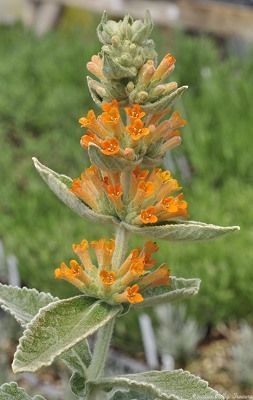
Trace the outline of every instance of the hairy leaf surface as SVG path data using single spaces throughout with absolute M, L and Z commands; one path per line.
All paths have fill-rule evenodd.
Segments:
M 186 371 L 180 370 L 173 371 L 153 371 L 136 374 L 132 374 L 109 378 L 105 378 L 98 382 L 88 383 L 90 392 L 99 390 L 108 392 L 113 390 L 113 392 L 128 391 L 136 392 L 139 396 L 136 398 L 154 400 L 190 400 L 194 399 L 201 400 L 205 399 L 214 400 L 224 400 L 224 397 L 216 391 L 209 387 L 207 382 L 193 375 Z M 117 399 L 117 392 L 113 399 Z M 124 396 L 119 398 L 125 398 Z
M 35 371 L 43 366 L 50 365 L 56 357 L 90 335 L 113 318 L 121 310 L 121 306 L 111 306 L 106 303 L 99 301 L 94 302 L 94 299 L 81 295 L 64 300 L 60 300 L 50 304 L 42 309 L 27 326 L 21 339 L 14 356 L 13 367 L 13 372 L 30 371 Z

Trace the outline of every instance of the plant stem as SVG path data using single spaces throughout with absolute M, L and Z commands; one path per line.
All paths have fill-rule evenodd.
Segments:
M 116 231 L 115 244 L 115 248 L 112 260 L 112 268 L 113 270 L 117 270 L 123 261 L 126 253 L 129 232 L 120 224 L 117 228 Z
M 98 332 L 94 349 L 91 362 L 89 367 L 87 371 L 87 379 L 93 381 L 98 380 L 103 374 L 111 339 L 116 318 L 114 316 L 105 326 L 101 327 Z M 124 260 L 127 248 L 127 244 L 129 232 L 120 224 L 116 228 L 115 243 L 115 248 L 112 259 L 112 269 L 117 270 L 120 266 Z M 98 400 L 104 398 L 104 394 L 95 388 L 89 395 L 89 400 Z
M 106 324 L 98 332 L 94 349 L 91 363 L 88 369 L 88 379 L 92 380 L 96 380 L 102 376 L 109 348 L 115 322 L 115 317 Z M 121 225 L 119 225 L 116 230 L 115 243 L 115 248 L 112 261 L 112 266 L 114 270 L 118 268 L 121 264 L 124 259 L 127 247 L 128 231 Z
M 115 317 L 106 324 L 106 325 L 101 328 L 98 332 L 96 341 L 93 354 L 91 363 L 88 369 L 88 378 L 91 380 L 95 380 L 99 378 L 103 373 L 109 347 L 114 326 L 115 321 Z

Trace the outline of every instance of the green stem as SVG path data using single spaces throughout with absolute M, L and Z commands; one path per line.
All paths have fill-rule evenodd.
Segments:
M 93 353 L 92 360 L 88 369 L 87 373 L 88 379 L 93 381 L 99 379 L 103 374 L 106 360 L 110 344 L 111 338 L 113 331 L 115 321 L 115 317 L 104 326 L 98 331 L 97 337 Z M 116 230 L 115 243 L 115 250 L 113 255 L 112 264 L 114 270 L 119 268 L 125 257 L 127 246 L 128 231 L 121 225 L 119 225 Z M 92 400 L 97 397 L 94 392 L 92 396 L 92 393 L 89 400 Z
M 98 331 L 97 337 L 94 349 L 91 363 L 88 369 L 88 379 L 95 380 L 99 378 L 103 373 L 106 360 L 110 344 L 111 338 L 113 331 L 115 321 L 115 317 L 110 321 Z
M 115 244 L 115 248 L 112 260 L 112 268 L 113 270 L 117 270 L 119 268 L 123 261 L 126 253 L 129 232 L 120 224 L 117 228 L 116 231 Z

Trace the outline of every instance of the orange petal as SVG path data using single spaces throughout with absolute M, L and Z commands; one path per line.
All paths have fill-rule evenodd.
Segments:
M 136 119 L 134 120 L 133 120 L 131 125 L 127 126 L 127 130 L 133 140 L 136 141 L 143 137 L 144 136 L 148 135 L 150 132 L 149 128 L 145 127 L 143 121 L 140 119 Z
M 129 117 L 131 119 L 140 119 L 145 116 L 146 113 L 144 112 L 139 104 L 135 104 L 131 107 L 126 107 L 125 109 L 126 113 Z
M 117 139 L 116 138 L 112 138 L 112 139 L 105 140 L 100 144 L 101 148 L 101 152 L 106 155 L 113 155 L 118 153 L 120 149 L 119 143 Z
M 127 299 L 131 304 L 138 303 L 143 301 L 143 297 L 139 292 L 139 286 L 136 284 L 132 286 L 127 288 L 126 291 L 126 295 Z
M 102 282 L 104 286 L 109 286 L 113 285 L 116 280 L 116 273 L 114 271 L 110 271 L 102 270 L 99 275 Z
M 140 216 L 141 221 L 145 224 L 154 223 L 156 223 L 158 221 L 158 217 L 156 215 L 156 211 L 155 207 L 151 206 L 152 207 L 147 207 L 147 208 L 141 211 Z

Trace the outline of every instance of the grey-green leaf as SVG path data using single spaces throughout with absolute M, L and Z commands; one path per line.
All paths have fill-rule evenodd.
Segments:
M 165 286 L 160 286 L 152 288 L 146 289 L 148 290 L 143 291 L 144 301 L 135 305 L 135 307 L 145 307 L 158 305 L 164 303 L 172 302 L 177 300 L 181 300 L 192 296 L 198 293 L 201 281 L 198 279 L 189 279 L 179 278 L 172 276 L 169 285 Z
M 177 89 L 171 93 L 165 96 L 154 102 L 150 102 L 142 105 L 142 109 L 146 112 L 148 113 L 149 112 L 153 113 L 164 110 L 173 104 L 188 88 L 188 86 L 182 86 Z
M 86 385 L 86 379 L 81 375 L 77 372 L 76 372 L 72 374 L 72 375 L 69 382 L 71 389 L 74 394 L 79 397 L 83 396 L 85 399 Z
M 136 374 L 132 374 L 109 378 L 104 378 L 99 383 L 91 382 L 88 387 L 91 392 L 94 390 L 117 391 L 127 390 L 128 391 L 135 391 L 141 395 L 145 395 L 149 400 L 185 400 L 200 399 L 221 400 L 225 398 L 216 391 L 209 387 L 207 382 L 193 375 L 186 371 L 180 370 L 176 370 L 174 371 L 153 371 Z
M 110 306 L 109 304 L 80 295 L 75 297 L 64 300 L 60 300 L 50 304 L 43 308 L 39 312 L 27 326 L 17 348 L 13 362 L 13 372 L 31 371 L 35 371 L 43 366 L 50 365 L 56 357 L 90 335 L 117 315 L 121 311 L 121 306 Z
M 230 232 L 238 231 L 240 228 L 237 226 L 230 226 L 226 227 L 194 221 L 189 221 L 179 222 L 173 221 L 175 222 L 162 225 L 150 226 L 136 226 L 125 223 L 122 223 L 126 229 L 132 232 L 143 235 L 156 238 L 157 239 L 161 239 L 173 241 L 191 241 L 208 240 L 216 238 Z
M 39 292 L 35 289 L 29 289 L 25 287 L 21 288 L 0 284 L 0 305 L 4 310 L 8 312 L 24 327 L 30 322 L 33 317 L 38 313 L 41 308 L 59 299 L 55 297 L 48 293 Z
M 74 372 L 78 372 L 80 375 L 85 376 L 86 374 L 87 366 L 90 364 L 91 360 L 91 353 L 88 345 L 86 340 L 85 340 L 78 343 L 70 349 L 62 353 L 60 357 L 70 369 Z
M 120 171 L 128 169 L 130 170 L 131 169 L 135 166 L 141 162 L 141 159 L 137 161 L 130 161 L 125 159 L 121 157 L 105 155 L 100 151 L 99 147 L 94 144 L 90 144 L 88 150 L 89 155 L 91 162 L 92 163 L 102 170 L 107 171 L 107 170 L 112 171 Z
M 29 289 L 25 287 L 21 288 L 0 284 L 0 305 L 4 310 L 8 312 L 18 321 L 23 328 L 33 319 L 40 309 L 53 302 L 59 300 L 57 297 L 53 297 L 50 293 L 39 292 L 34 289 Z M 89 364 L 91 359 L 91 355 L 87 341 L 82 341 L 67 351 L 61 354 L 61 359 L 74 371 L 78 371 L 83 376 L 85 376 L 86 368 Z
M 6 383 L 1 386 L 0 387 L 0 400 L 46 400 L 45 398 L 39 395 L 37 395 L 32 398 L 27 394 L 23 388 L 18 387 L 18 385 L 14 382 L 10 382 L 12 383 Z
M 103 223 L 115 223 L 116 221 L 113 217 L 106 215 L 100 214 L 95 212 L 87 206 L 72 193 L 71 192 L 68 187 L 71 183 L 72 179 L 64 175 L 59 174 L 45 166 L 41 163 L 35 158 L 33 158 L 34 165 L 44 181 L 46 182 L 49 187 L 59 199 L 81 217 L 86 217 L 93 221 Z

